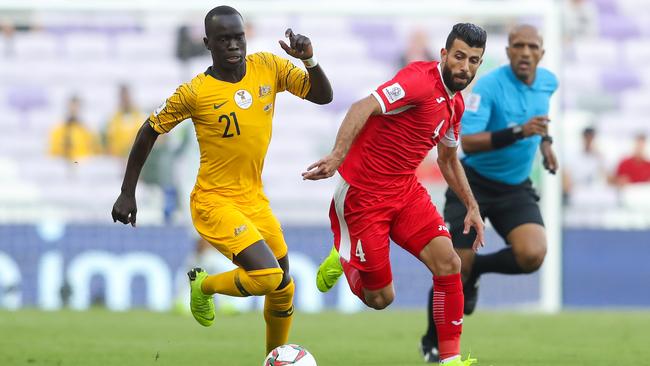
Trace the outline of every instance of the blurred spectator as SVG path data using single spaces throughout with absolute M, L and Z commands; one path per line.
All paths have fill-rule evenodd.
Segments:
M 428 37 L 425 31 L 421 29 L 418 29 L 411 33 L 407 43 L 407 47 L 399 60 L 401 68 L 414 61 L 429 61 L 434 60 L 434 56 L 429 47 Z
M 190 26 L 182 25 L 177 29 L 176 48 L 176 56 L 179 60 L 184 62 L 189 60 L 194 57 L 208 54 L 201 36 L 195 35 Z
M 592 1 L 582 0 L 565 0 L 563 3 L 563 16 L 564 34 L 568 43 L 578 38 L 593 37 L 598 36 L 597 22 L 598 12 L 596 6 Z
M 94 133 L 86 127 L 80 118 L 81 100 L 76 96 L 72 96 L 69 100 L 67 114 L 64 122 L 56 126 L 50 134 L 49 154 L 53 156 L 62 157 L 71 160 L 75 160 L 97 154 L 99 150 L 98 141 Z
M 195 246 L 193 251 L 189 252 L 185 259 L 181 268 L 188 270 L 197 267 L 201 268 L 211 273 L 215 273 L 236 268 L 234 264 L 222 256 L 219 252 L 214 250 L 211 245 L 197 234 L 193 227 L 191 236 L 195 239 Z M 187 283 L 187 276 L 184 274 L 177 279 L 175 301 L 173 311 L 180 314 L 191 314 L 189 308 L 190 292 Z M 218 313 L 226 315 L 235 314 L 239 313 L 238 306 L 242 305 L 242 300 L 247 301 L 248 299 L 231 297 L 222 295 L 216 295 L 217 300 L 216 304 Z
M 127 157 L 134 140 L 139 129 L 145 121 L 146 117 L 133 103 L 128 86 L 124 85 L 120 85 L 119 90 L 119 105 L 117 110 L 109 122 L 106 129 L 105 136 L 106 150 L 109 155 L 120 157 Z
M 569 201 L 572 191 L 578 187 L 582 187 L 602 184 L 607 181 L 607 176 L 603 157 L 596 148 L 594 142 L 596 135 L 596 130 L 592 127 L 588 127 L 583 130 L 582 137 L 582 149 L 578 152 L 572 155 L 567 162 L 567 166 L 563 174 L 563 190 L 565 202 Z
M 632 156 L 624 159 L 619 163 L 614 179 L 614 183 L 618 186 L 624 186 L 628 184 L 641 183 L 645 183 L 650 182 L 650 162 L 646 157 L 645 151 L 646 141 L 646 135 L 642 133 L 635 138 L 635 144 Z
M 145 183 L 158 186 L 162 189 L 164 196 L 164 205 L 163 209 L 164 219 L 166 223 L 171 223 L 172 216 L 178 205 L 178 194 L 173 177 L 173 171 L 175 156 L 175 150 L 172 142 L 168 135 L 162 135 L 158 137 L 155 148 L 151 151 L 147 160 L 141 171 L 141 180 Z

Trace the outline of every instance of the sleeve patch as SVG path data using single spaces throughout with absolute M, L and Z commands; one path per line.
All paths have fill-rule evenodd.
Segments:
M 471 93 L 467 95 L 466 100 L 465 110 L 468 111 L 473 112 L 477 112 L 480 106 L 481 96 L 480 94 L 472 93 Z
M 405 91 L 399 83 L 395 83 L 382 89 L 382 91 L 386 97 L 389 103 L 393 103 L 405 97 Z
M 154 110 L 153 114 L 157 117 L 162 111 L 166 106 L 166 101 L 164 101 L 161 105 Z

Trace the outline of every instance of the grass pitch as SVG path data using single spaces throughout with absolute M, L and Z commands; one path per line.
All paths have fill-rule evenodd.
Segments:
M 190 317 L 170 314 L 139 311 L 116 313 L 99 310 L 84 312 L 45 312 L 28 310 L 15 312 L 0 311 L 0 365 L 54 365 L 59 366 L 116 365 L 162 365 L 258 366 L 264 358 L 264 328 L 261 313 L 254 313 L 218 317 L 213 327 L 203 328 Z M 479 359 L 479 366 L 499 366 L 650 365 L 650 312 L 568 312 L 552 316 L 523 314 L 482 312 L 465 319 L 462 353 L 470 352 Z M 367 311 L 355 314 L 326 313 L 320 314 L 296 314 L 291 342 L 304 345 L 313 353 L 320 366 L 374 365 L 399 366 L 424 365 L 416 348 L 425 326 L 425 311 Z

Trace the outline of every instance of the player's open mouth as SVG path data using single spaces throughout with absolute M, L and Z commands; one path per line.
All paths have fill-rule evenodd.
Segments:
M 241 60 L 241 56 L 233 56 L 226 58 L 226 60 L 229 63 L 239 63 Z

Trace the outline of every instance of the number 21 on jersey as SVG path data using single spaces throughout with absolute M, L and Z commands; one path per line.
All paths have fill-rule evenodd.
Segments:
M 240 135 L 240 129 L 237 118 L 235 112 L 232 112 L 228 115 L 224 114 L 219 117 L 218 120 L 219 123 L 225 123 L 224 131 L 222 137 L 223 138 L 230 138 L 236 135 Z M 235 132 L 231 130 L 231 121 L 234 125 Z

